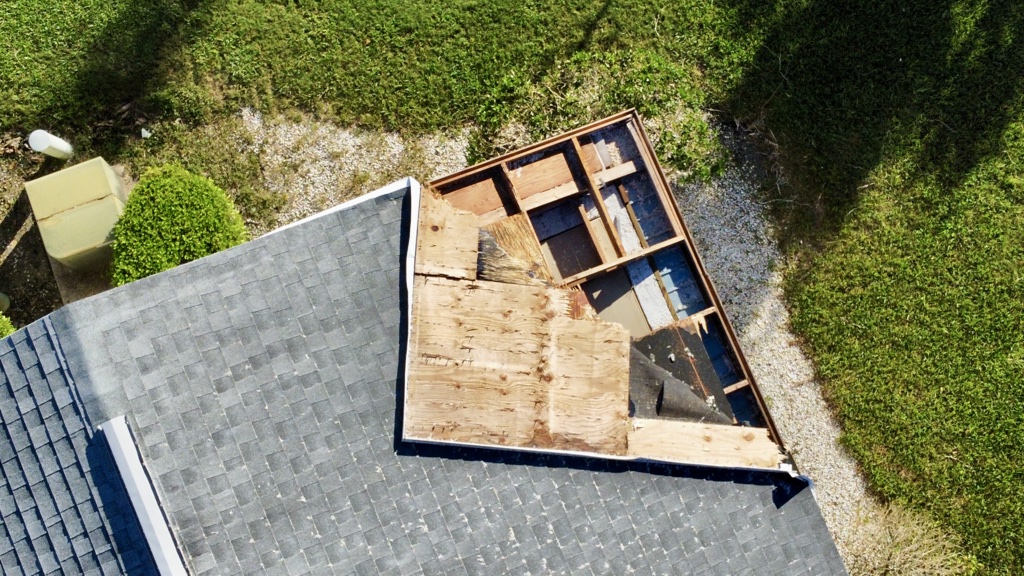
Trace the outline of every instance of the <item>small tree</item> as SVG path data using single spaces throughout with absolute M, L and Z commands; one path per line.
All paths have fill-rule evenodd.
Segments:
M 209 179 L 190 173 L 180 166 L 167 165 L 148 170 L 131 193 L 124 212 L 114 229 L 112 281 L 116 285 L 122 285 L 206 256 L 242 243 L 248 238 L 242 219 L 229 197 Z

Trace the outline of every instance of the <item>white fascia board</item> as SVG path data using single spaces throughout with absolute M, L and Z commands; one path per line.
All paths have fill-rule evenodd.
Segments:
M 415 190 L 415 194 L 418 196 L 420 185 L 413 177 L 407 177 L 391 183 L 383 187 L 356 198 L 337 205 L 271 231 L 263 236 L 268 236 L 296 226 L 298 226 L 328 214 L 348 209 L 361 203 L 372 200 L 378 197 L 400 191 L 407 188 L 411 191 Z
M 124 415 L 111 419 L 99 426 L 99 430 L 103 433 L 130 498 L 133 508 L 142 528 L 146 540 L 161 576 L 187 576 L 187 571 L 173 539 L 166 519 L 160 507 L 151 482 L 144 468 L 139 452 Z

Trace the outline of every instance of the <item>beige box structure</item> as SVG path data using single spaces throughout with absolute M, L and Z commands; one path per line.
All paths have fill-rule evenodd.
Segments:
M 77 270 L 95 269 L 109 262 L 113 228 L 123 211 L 127 197 L 120 178 L 103 158 L 98 157 L 24 184 L 26 191 L 47 252 L 53 258 L 68 267 Z

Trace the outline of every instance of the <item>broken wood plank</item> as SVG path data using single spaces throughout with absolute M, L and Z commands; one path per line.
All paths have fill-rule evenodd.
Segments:
M 481 229 L 479 233 L 479 241 L 477 271 L 477 279 L 515 284 L 522 284 L 545 285 L 528 263 L 512 256 L 499 245 L 491 233 Z
M 482 227 L 494 236 L 496 242 L 511 256 L 525 263 L 538 279 L 551 283 L 553 280 L 546 266 L 539 241 L 528 216 L 524 213 L 519 213 L 489 224 Z
M 785 459 L 780 447 L 770 439 L 768 429 L 714 424 L 706 424 L 664 419 L 632 419 L 628 439 L 629 455 L 639 458 L 671 462 L 703 464 L 716 466 L 758 468 L 777 468 Z
M 692 321 L 695 328 L 700 332 L 706 333 L 708 332 L 707 321 L 708 316 L 717 312 L 717 308 L 710 307 L 689 315 L 686 318 Z
M 421 196 L 420 216 L 418 224 L 415 269 L 416 274 L 445 276 L 472 280 L 476 278 L 479 234 L 476 216 L 469 212 L 457 209 L 445 200 L 430 193 L 426 193 Z

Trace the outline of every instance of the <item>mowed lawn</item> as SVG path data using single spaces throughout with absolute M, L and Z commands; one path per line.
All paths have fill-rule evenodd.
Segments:
M 958 537 L 990 574 L 1024 572 L 1024 6 L 1011 0 L 910 0 L 892 3 L 846 0 L 725 1 L 471 2 L 189 0 L 185 1 L 7 0 L 0 22 L 0 136 L 43 126 L 73 138 L 79 148 L 128 163 L 173 143 L 137 140 L 139 126 L 175 122 L 179 131 L 220 121 L 246 105 L 273 112 L 305 111 L 346 125 L 415 132 L 475 125 L 474 150 L 484 156 L 499 128 L 513 119 L 538 136 L 619 108 L 636 106 L 648 117 L 666 117 L 659 152 L 695 178 L 711 177 L 723 160 L 701 111 L 754 126 L 773 150 L 787 180 L 765 186 L 791 263 L 786 277 L 795 328 L 806 341 L 844 428 L 844 439 L 881 495 L 927 511 Z M 198 169 L 217 173 L 225 158 L 197 155 Z M 230 189 L 256 186 L 258 182 L 221 183 Z

